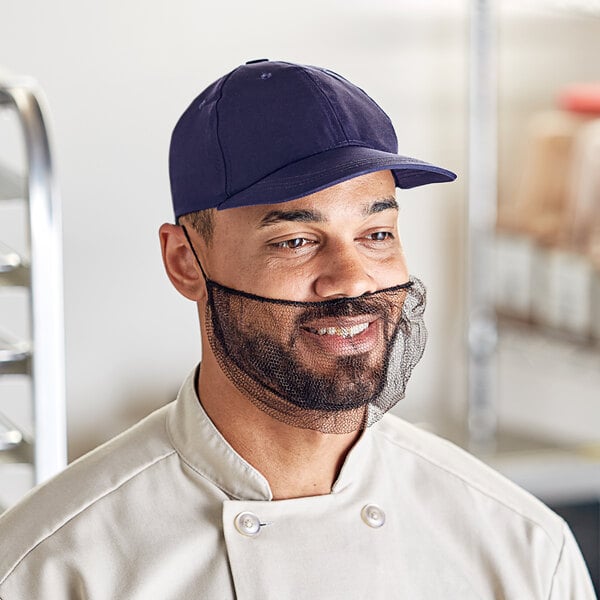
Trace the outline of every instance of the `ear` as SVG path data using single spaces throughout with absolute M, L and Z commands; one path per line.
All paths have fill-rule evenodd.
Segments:
M 196 302 L 205 297 L 206 293 L 205 283 L 195 258 L 180 226 L 169 224 L 163 224 L 159 230 L 159 234 L 163 261 L 167 275 L 175 288 L 185 297 Z

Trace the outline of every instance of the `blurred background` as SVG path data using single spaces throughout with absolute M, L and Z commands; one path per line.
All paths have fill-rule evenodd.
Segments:
M 71 461 L 131 425 L 153 409 L 173 399 L 183 378 L 202 356 L 195 307 L 176 293 L 163 273 L 157 233 L 160 223 L 172 221 L 167 166 L 169 135 L 181 112 L 206 85 L 245 61 L 262 57 L 327 66 L 364 88 L 385 109 L 397 128 L 400 153 L 421 158 L 458 172 L 457 183 L 399 192 L 401 231 L 410 269 L 428 285 L 428 348 L 396 412 L 466 446 L 553 506 L 575 510 L 589 536 L 588 562 L 597 576 L 600 484 L 600 208 L 600 3 L 590 0 L 481 2 L 430 0 L 308 0 L 302 3 L 225 1 L 212 3 L 173 0 L 168 3 L 142 1 L 4 0 L 0 25 L 0 87 L 20 76 L 34 77 L 45 97 L 54 171 L 62 206 L 63 289 L 68 457 Z M 487 70 L 482 74 L 496 134 L 484 150 L 495 159 L 487 182 L 493 182 L 491 220 L 483 242 L 470 235 L 470 206 L 477 202 L 468 150 L 475 126 L 473 100 L 473 14 L 477 5 L 490 9 Z M 31 376 L 0 375 L 0 408 L 6 431 L 20 431 L 32 439 L 45 424 L 33 420 Z M 27 174 L 28 159 L 17 110 L 0 102 L 0 183 L 8 187 Z M 6 257 L 14 250 L 26 264 L 30 257 L 27 203 L 13 194 L 0 194 L 0 237 Z M 486 309 L 490 350 L 479 365 L 469 353 L 474 260 L 492 283 Z M 0 289 L 0 335 L 9 340 L 32 338 L 28 289 L 4 284 Z M 7 452 L 0 466 L 0 504 L 6 508 L 33 484 L 31 466 L 11 460 Z M 491 415 L 484 436 L 475 436 L 468 417 L 479 400 Z M 482 368 L 482 398 L 473 398 L 473 370 Z

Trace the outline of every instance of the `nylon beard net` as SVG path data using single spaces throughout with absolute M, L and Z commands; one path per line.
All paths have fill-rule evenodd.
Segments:
M 233 384 L 260 409 L 274 418 L 293 426 L 339 434 L 363 429 L 377 421 L 404 396 L 406 384 L 414 367 L 423 354 L 427 335 L 422 316 L 425 308 L 425 288 L 418 279 L 412 277 L 410 283 L 354 298 L 342 298 L 320 302 L 299 302 L 269 299 L 228 288 L 207 279 L 206 331 L 210 345 L 220 367 Z

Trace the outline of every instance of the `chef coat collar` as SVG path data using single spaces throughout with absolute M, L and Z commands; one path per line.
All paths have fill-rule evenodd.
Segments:
M 185 380 L 174 403 L 170 407 L 167 419 L 167 429 L 172 443 L 183 461 L 191 468 L 208 479 L 226 493 L 231 499 L 264 501 L 274 499 L 267 479 L 235 451 L 225 439 L 207 415 L 198 398 L 195 385 L 196 368 Z M 339 493 L 354 481 L 358 474 L 364 471 L 372 441 L 372 432 L 367 428 L 348 454 L 339 475 L 332 488 L 332 493 Z

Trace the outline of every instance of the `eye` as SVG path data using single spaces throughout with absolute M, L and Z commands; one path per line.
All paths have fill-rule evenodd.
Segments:
M 309 244 L 315 243 L 313 241 L 305 238 L 293 238 L 293 239 L 281 241 L 273 244 L 273 246 L 277 248 L 290 249 L 298 249 Z
M 394 239 L 394 237 L 392 233 L 388 231 L 378 231 L 373 233 L 366 236 L 367 239 L 378 242 L 381 242 Z

